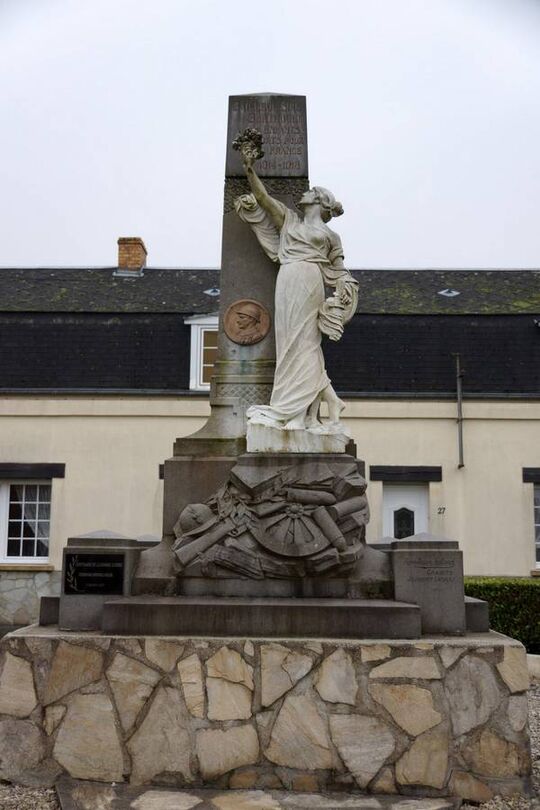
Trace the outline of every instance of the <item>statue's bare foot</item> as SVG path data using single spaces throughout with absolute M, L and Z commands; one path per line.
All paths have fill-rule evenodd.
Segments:
M 305 428 L 313 432 L 315 428 L 322 427 L 322 423 L 320 421 L 317 417 L 307 415 L 305 422 Z
M 284 429 L 287 430 L 302 430 L 306 427 L 304 415 L 300 415 L 287 422 Z

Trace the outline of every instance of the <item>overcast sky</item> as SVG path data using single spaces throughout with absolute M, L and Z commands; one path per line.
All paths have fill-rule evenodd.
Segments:
M 222 198 L 228 95 L 268 91 L 307 95 L 310 181 L 333 189 L 346 211 L 333 225 L 341 234 L 349 267 L 540 267 L 540 2 L 536 0 L 321 0 L 51 0 L 0 0 L 0 266 L 115 265 L 117 236 L 143 236 L 152 266 L 218 266 L 220 261 Z

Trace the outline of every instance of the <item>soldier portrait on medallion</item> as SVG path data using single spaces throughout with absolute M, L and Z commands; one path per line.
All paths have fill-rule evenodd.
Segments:
M 270 326 L 270 317 L 265 307 L 258 302 L 251 299 L 245 299 L 232 303 L 227 310 L 224 317 L 224 328 L 227 335 L 232 341 L 241 345 L 252 345 L 261 341 L 268 333 Z

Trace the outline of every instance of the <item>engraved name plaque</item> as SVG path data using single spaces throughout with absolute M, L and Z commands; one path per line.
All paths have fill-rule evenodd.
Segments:
M 69 595 L 122 595 L 123 591 L 125 556 L 122 554 L 74 553 L 67 552 L 65 556 L 64 569 L 64 594 Z
M 245 177 L 240 154 L 231 147 L 236 134 L 248 128 L 253 128 L 262 133 L 264 156 L 257 164 L 257 173 L 262 177 L 307 177 L 308 170 L 306 112 L 306 100 L 304 96 L 259 95 L 255 96 L 234 96 L 230 97 L 229 124 L 227 142 L 226 175 Z

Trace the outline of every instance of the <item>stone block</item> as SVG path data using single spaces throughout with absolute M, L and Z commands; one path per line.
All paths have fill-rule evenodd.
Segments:
M 457 548 L 457 544 L 452 541 L 441 540 L 427 535 L 418 535 L 417 539 L 413 538 L 392 543 L 392 560 L 394 575 L 394 592 L 397 600 L 418 604 L 421 612 L 422 633 L 463 634 L 466 629 L 462 554 Z
M 526 691 L 529 687 L 529 675 L 525 648 L 521 645 L 517 646 L 505 646 L 503 660 L 497 666 L 498 671 L 511 693 Z
M 144 646 L 145 655 L 149 661 L 164 671 L 169 672 L 173 669 L 184 650 L 184 645 L 176 641 L 158 638 L 156 639 L 146 639 Z
M 419 785 L 429 788 L 441 789 L 445 786 L 449 757 L 449 743 L 447 731 L 435 729 L 427 732 L 416 738 L 412 745 L 397 762 L 395 768 L 396 780 L 399 785 Z
M 38 767 L 45 755 L 46 749 L 44 735 L 36 725 L 27 720 L 8 718 L 0 721 L 0 779 L 21 784 L 27 784 L 28 778 L 34 769 Z
M 191 743 L 188 730 L 189 722 L 178 691 L 167 687 L 160 687 L 157 692 L 148 712 L 143 721 L 126 744 L 132 759 L 131 783 L 136 784 L 143 784 L 152 780 L 156 775 L 168 772 L 180 774 L 187 781 L 192 781 L 191 758 Z
M 280 644 L 261 645 L 261 701 L 263 706 L 269 706 L 291 689 L 303 677 L 312 669 L 313 661 L 311 657 L 289 649 Z
M 103 654 L 97 650 L 86 647 L 68 643 L 62 640 L 59 644 L 53 657 L 45 687 L 42 702 L 46 705 L 55 702 L 64 696 L 97 680 L 101 677 L 103 664 Z
M 327 657 L 321 664 L 314 681 L 316 689 L 323 700 L 333 703 L 342 703 L 354 706 L 358 689 L 354 666 L 350 654 L 341 648 Z
M 368 784 L 395 749 L 396 743 L 390 727 L 377 718 L 358 715 L 331 715 L 329 719 L 332 740 L 348 770 L 352 773 L 359 787 L 366 788 Z
M 420 636 L 420 612 L 418 606 L 387 600 L 323 599 L 266 599 L 231 597 L 133 597 L 105 603 L 103 614 L 103 629 L 106 633 L 136 635 L 198 635 L 280 637 L 369 638 L 416 638 Z
M 197 732 L 196 737 L 196 749 L 203 778 L 211 780 L 236 768 L 256 763 L 259 757 L 259 745 L 256 731 L 251 725 L 245 724 L 224 730 L 216 729 L 204 729 Z
M 486 601 L 467 596 L 465 596 L 465 607 L 467 632 L 471 633 L 488 632 L 490 628 L 489 621 L 489 606 Z
M 249 719 L 252 714 L 251 706 L 252 692 L 241 684 L 228 682 L 219 678 L 206 678 L 206 685 L 208 700 L 208 720 L 234 720 Z
M 35 691 L 31 664 L 27 661 L 8 652 L 5 656 L 0 682 L 0 714 L 6 714 L 21 718 L 28 717 L 37 705 L 37 697 Z
M 443 718 L 441 714 L 434 709 L 432 693 L 427 689 L 414 685 L 397 685 L 373 683 L 369 687 L 369 694 L 387 710 L 397 724 L 405 731 L 412 736 L 417 736 L 439 724 Z
M 205 694 L 201 663 L 199 658 L 196 654 L 192 654 L 178 663 L 177 667 L 183 690 L 185 702 L 188 710 L 193 717 L 204 718 Z
M 77 694 L 71 701 L 55 741 L 53 756 L 69 775 L 76 778 L 105 781 L 123 781 L 123 758 L 120 740 L 114 722 L 113 708 L 108 697 L 102 694 L 87 695 Z
M 39 617 L 38 621 L 41 626 L 56 625 L 59 621 L 59 614 L 60 596 L 42 596 L 40 600 Z
M 369 677 L 375 679 L 383 679 L 401 678 L 409 680 L 427 680 L 440 679 L 442 676 L 433 657 L 427 656 L 409 656 L 395 658 L 388 662 L 379 665 L 371 669 Z
M 462 748 L 462 757 L 476 775 L 495 778 L 499 779 L 513 777 L 526 773 L 530 767 L 528 752 L 522 750 L 514 743 L 503 738 L 488 728 L 484 728 L 480 735 L 471 739 L 467 738 Z
M 449 703 L 451 720 L 454 732 L 458 736 L 464 734 L 487 721 L 500 702 L 501 696 L 493 670 L 488 663 L 472 655 L 466 655 L 450 671 L 445 680 L 445 692 Z
M 268 748 L 264 752 L 266 758 L 272 762 L 285 767 L 309 770 L 316 769 L 329 769 L 337 766 L 326 724 L 319 713 L 313 700 L 307 695 L 291 695 L 286 698 L 274 724 Z
M 134 725 L 138 715 L 160 678 L 159 674 L 149 667 L 121 653 L 117 653 L 107 671 L 106 675 L 111 687 L 122 726 L 125 732 L 130 732 Z

